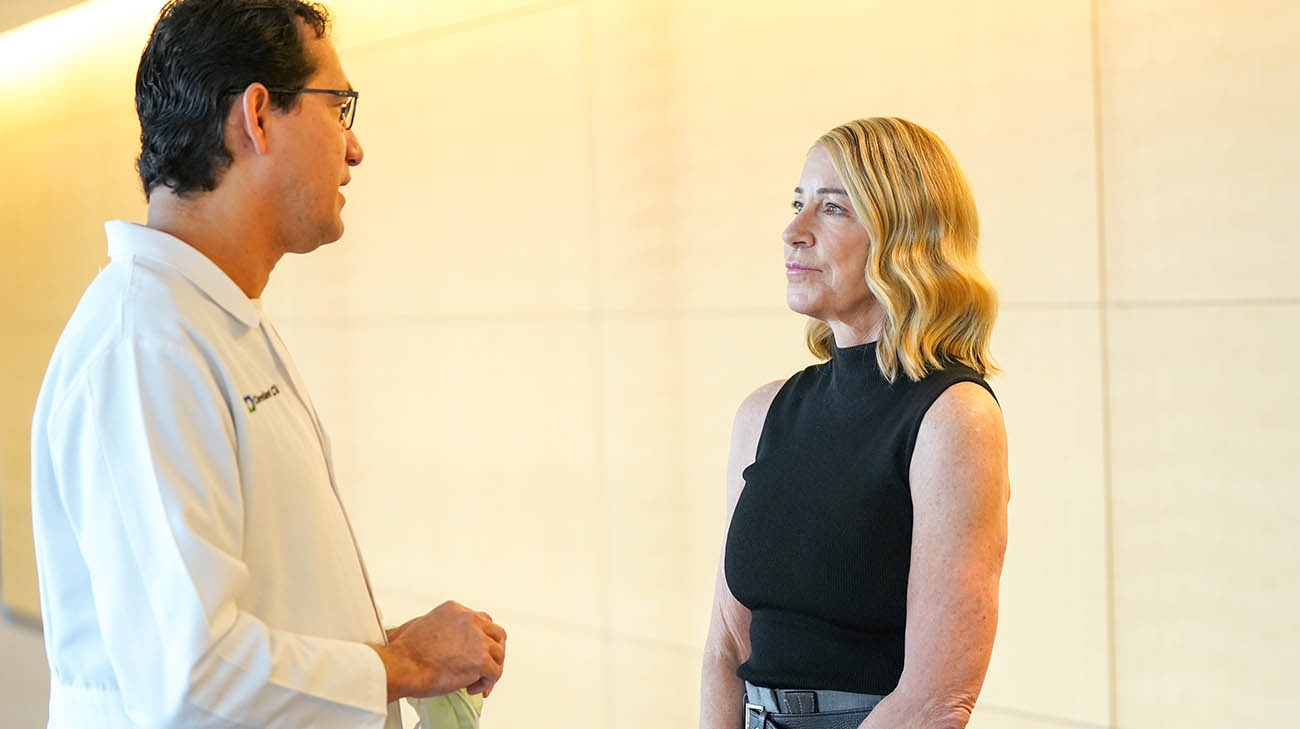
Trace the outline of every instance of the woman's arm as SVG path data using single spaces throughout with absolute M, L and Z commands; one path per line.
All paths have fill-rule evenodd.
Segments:
M 712 613 L 702 661 L 700 729 L 736 729 L 742 726 L 740 697 L 744 694 L 743 682 L 734 674 L 737 668 L 749 655 L 749 611 L 735 599 L 726 583 L 724 565 L 725 556 L 719 560 Z M 727 470 L 727 495 L 724 542 L 737 501 L 744 484 L 742 473 L 755 459 L 757 444 L 769 406 L 783 383 L 779 381 L 760 387 L 741 403 L 734 420 Z
M 1007 537 L 1006 508 L 1009 497 L 1005 429 L 1000 409 L 988 391 L 976 383 L 959 383 L 945 391 L 928 411 L 921 425 L 909 473 L 914 509 L 912 547 L 907 602 L 904 668 L 899 685 L 868 717 L 860 729 L 963 729 L 969 720 L 988 667 L 996 629 L 999 582 Z

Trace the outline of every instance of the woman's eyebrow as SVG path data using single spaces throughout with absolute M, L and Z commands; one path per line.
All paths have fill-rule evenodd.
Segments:
M 839 188 L 829 188 L 824 187 L 816 189 L 816 194 L 834 194 L 847 196 L 846 190 Z M 803 194 L 804 190 L 800 187 L 794 188 L 794 192 L 798 194 Z

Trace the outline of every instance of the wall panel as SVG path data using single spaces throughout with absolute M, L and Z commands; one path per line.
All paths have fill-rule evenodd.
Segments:
M 605 512 L 600 519 L 606 542 L 610 614 L 609 629 L 615 634 L 679 645 L 694 645 L 688 640 L 689 606 L 684 599 L 690 579 L 689 542 L 683 539 L 682 506 L 691 496 L 682 477 L 681 429 L 684 406 L 682 378 L 686 376 L 678 321 L 664 318 L 609 317 L 600 322 L 601 351 L 596 375 L 600 384 L 601 475 L 605 488 Z
M 382 12 L 376 12 L 376 6 L 366 0 L 338 0 L 327 4 L 335 20 L 335 33 L 340 47 L 351 55 L 363 54 L 373 50 L 413 45 L 441 36 L 453 36 L 483 28 L 495 28 L 532 13 L 579 3 L 562 0 L 476 0 L 472 2 L 424 2 L 420 0 L 385 0 Z
M 966 729 L 1110 729 L 1111 724 L 1096 724 L 1060 719 L 1055 717 L 1039 715 L 1014 709 L 1006 709 L 992 704 L 987 701 L 982 701 L 977 706 Z
M 1118 720 L 1122 727 L 1178 726 L 1196 729 L 1230 725 L 1247 729 L 1279 726 L 1300 709 L 1287 669 L 1300 646 L 1293 616 L 1300 610 L 1300 586 L 1295 579 L 1300 539 L 1294 527 L 1300 516 L 1300 492 L 1293 458 L 1300 398 L 1291 382 L 1300 347 L 1300 304 L 1138 308 L 1116 311 L 1111 318 L 1116 609 Z
M 592 0 L 586 4 L 590 54 L 587 72 L 590 86 L 591 204 L 590 228 L 596 236 L 597 302 L 606 312 L 659 312 L 680 310 L 680 247 L 674 244 L 677 229 L 678 119 L 683 112 L 677 101 L 677 91 L 670 70 L 674 60 L 671 8 L 660 0 Z
M 581 9 L 564 6 L 396 46 L 370 50 L 343 61 L 353 83 L 362 93 L 355 130 L 366 152 L 366 161 L 353 172 L 354 183 L 346 189 L 348 231 L 311 279 L 331 282 L 331 299 L 347 308 L 337 316 L 377 319 L 423 315 L 453 318 L 525 312 L 589 311 L 593 304 L 591 235 L 588 229 L 588 179 Z
M 114 217 L 142 221 L 146 204 L 134 166 L 139 150 L 139 125 L 133 117 L 111 117 L 83 126 L 54 128 L 47 134 L 30 135 L 6 153 L 5 174 L 0 176 L 0 193 L 6 203 L 6 261 L 16 275 L 9 276 L 2 317 L 4 321 L 46 322 L 60 329 L 87 285 L 108 258 L 103 222 Z
M 39 136 L 55 128 L 90 126 L 107 118 L 134 117 L 134 78 L 139 59 L 161 4 L 160 0 L 89 0 L 74 7 L 4 33 L 0 48 L 0 98 L 24 103 L 8 103 L 0 128 L 10 135 Z
M 700 654 L 696 651 L 635 641 L 615 640 L 610 647 L 613 661 L 609 677 L 611 688 L 609 727 L 616 729 L 641 729 L 645 727 L 690 727 L 699 725 L 699 693 L 697 676 L 700 666 Z
M 1096 210 L 1087 3 L 906 3 L 822 2 L 814 13 L 801 6 L 766 2 L 745 12 L 736 2 L 674 3 L 673 62 L 675 101 L 682 112 L 676 151 L 681 176 L 677 202 L 683 307 L 771 307 L 768 291 L 781 286 L 780 238 L 805 151 L 818 135 L 838 123 L 862 116 L 904 116 L 925 124 L 949 142 L 972 182 L 985 224 L 985 257 L 1006 301 L 1095 301 L 1097 289 Z
M 299 346 L 300 337 L 287 329 L 283 334 L 313 392 L 342 404 L 347 410 L 321 410 L 333 441 L 342 489 L 374 583 L 410 594 L 427 596 L 430 608 L 447 598 L 468 602 L 467 593 L 481 596 L 475 609 L 508 610 L 593 630 L 600 627 L 601 580 L 594 433 L 590 323 L 533 321 L 520 323 L 388 324 L 322 328 L 315 345 Z M 330 339 L 356 351 L 349 379 L 319 379 L 312 373 L 330 370 L 333 353 L 321 340 Z
M 983 697 L 990 703 L 1060 720 L 1100 724 L 1109 722 L 1109 646 L 1104 492 L 1099 486 L 1103 478 L 1100 357 L 1094 355 L 1100 339 L 1099 312 L 1096 308 L 1030 308 L 1005 310 L 998 321 L 994 349 L 1004 372 L 990 381 L 1001 403 L 1009 435 L 1010 501 L 1008 505 L 1009 539 L 1001 591 L 999 631 Z
M 1300 208 L 1300 179 L 1294 172 L 1300 164 L 1300 87 L 1296 80 L 1297 56 L 1293 29 L 1300 26 L 1300 4 L 1279 0 L 1230 3 L 1145 0 L 1101 3 L 1101 80 L 1110 296 L 1121 301 L 1222 301 L 1300 297 L 1300 257 L 1293 214 Z

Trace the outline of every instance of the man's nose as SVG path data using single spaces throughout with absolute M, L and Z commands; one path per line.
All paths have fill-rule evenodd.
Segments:
M 345 130 L 347 140 L 346 161 L 349 166 L 356 166 L 360 164 L 364 157 L 364 151 L 355 133 L 351 130 Z

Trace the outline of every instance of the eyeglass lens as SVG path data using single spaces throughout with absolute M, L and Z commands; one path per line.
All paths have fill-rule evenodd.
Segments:
M 355 118 L 356 112 L 357 99 L 354 97 L 347 99 L 340 109 L 340 121 L 345 129 L 351 129 Z

